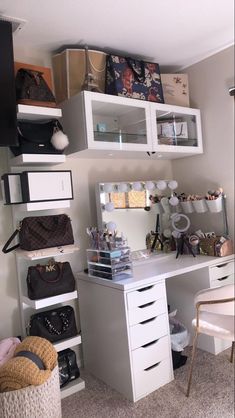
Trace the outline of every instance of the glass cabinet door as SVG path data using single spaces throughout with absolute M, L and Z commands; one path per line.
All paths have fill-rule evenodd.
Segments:
M 151 134 L 151 129 L 149 113 L 149 103 L 132 99 L 100 94 L 95 94 L 91 92 L 84 92 L 85 106 L 87 125 L 87 129 L 88 147 L 96 149 L 108 149 L 149 151 L 152 149 Z
M 153 136 L 153 147 L 155 151 L 159 151 L 174 150 L 180 152 L 184 151 L 190 153 L 198 153 L 202 152 L 201 124 L 200 119 L 200 111 L 197 109 L 185 108 L 181 108 L 178 106 L 170 106 L 164 105 L 164 109 L 160 105 L 152 106 Z

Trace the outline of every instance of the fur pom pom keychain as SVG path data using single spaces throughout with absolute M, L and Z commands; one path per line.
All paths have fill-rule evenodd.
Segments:
M 57 124 L 56 124 L 54 128 L 54 130 L 53 134 L 51 138 L 51 142 L 54 148 L 60 151 L 63 151 L 69 144 L 69 140 L 66 134 L 64 134 L 62 130 L 59 128 Z

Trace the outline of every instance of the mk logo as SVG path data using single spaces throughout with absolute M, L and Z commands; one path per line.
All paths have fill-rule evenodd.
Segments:
M 55 271 L 55 265 L 46 265 L 46 272 L 50 272 Z

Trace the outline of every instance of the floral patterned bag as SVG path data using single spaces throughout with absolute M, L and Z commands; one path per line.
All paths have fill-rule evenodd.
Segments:
M 151 63 L 133 59 L 133 58 L 111 55 L 107 55 L 106 62 L 106 94 L 109 94 L 150 101 L 161 103 L 164 103 L 162 87 L 159 66 L 157 63 Z

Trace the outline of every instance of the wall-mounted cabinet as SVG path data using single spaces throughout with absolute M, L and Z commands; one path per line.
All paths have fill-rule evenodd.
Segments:
M 179 158 L 202 153 L 202 143 L 200 111 L 196 109 L 167 105 L 91 92 L 83 91 L 62 104 L 63 116 L 63 126 L 70 139 L 70 144 L 66 152 L 72 156 L 92 158 L 105 158 L 114 156 L 124 158 L 149 158 L 149 156 L 168 159 Z

